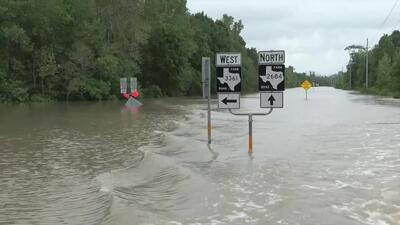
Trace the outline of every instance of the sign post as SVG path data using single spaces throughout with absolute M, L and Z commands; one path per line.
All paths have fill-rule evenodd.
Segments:
M 232 109 L 240 109 L 240 104 L 241 82 L 242 78 L 241 69 L 241 53 L 216 53 L 216 76 L 218 100 L 218 109 L 228 109 L 231 114 L 237 116 L 247 116 L 248 118 L 249 127 L 248 152 L 250 156 L 253 152 L 253 116 L 266 116 L 272 113 L 274 108 L 284 108 L 283 93 L 285 89 L 285 51 L 263 51 L 258 53 L 259 61 L 259 80 L 260 102 L 260 108 L 267 108 L 270 110 L 265 113 L 241 113 L 233 112 Z M 206 95 L 207 77 L 207 71 L 209 71 L 209 65 L 208 58 L 203 58 L 202 62 L 203 80 L 203 99 Z M 210 110 L 210 102 L 208 99 L 209 121 L 209 143 L 211 143 L 210 137 L 211 133 Z
M 304 88 L 306 95 L 306 100 L 308 100 L 308 91 L 313 85 L 307 80 L 306 80 L 300 85 Z
M 274 108 L 270 108 L 270 109 L 268 112 L 264 113 L 239 113 L 233 112 L 230 108 L 229 111 L 230 113 L 237 116 L 248 116 L 249 128 L 249 129 L 248 148 L 248 154 L 250 154 L 250 156 L 253 152 L 253 129 L 252 131 L 253 125 L 252 127 L 253 120 L 253 116 L 266 116 L 272 113 L 273 109 Z
M 203 92 L 203 98 L 207 98 L 208 108 L 208 124 L 207 122 L 208 130 L 208 144 L 211 144 L 211 133 L 212 129 L 211 124 L 211 102 L 210 104 L 211 98 L 211 83 L 210 85 L 211 77 L 211 69 L 210 58 L 206 57 L 203 57 L 202 60 L 202 72 Z
M 128 90 L 127 89 L 127 78 L 120 78 L 120 90 L 121 92 L 119 93 L 123 94 L 126 94 Z
M 269 108 L 269 111 L 265 113 L 237 113 L 232 111 L 232 109 L 240 109 L 241 75 L 241 53 L 216 53 L 216 70 L 218 101 L 218 107 L 221 109 L 228 109 L 230 113 L 236 116 L 247 116 L 249 125 L 248 153 L 251 155 L 253 152 L 253 116 L 266 116 L 273 112 L 273 108 L 283 108 L 283 92 L 285 89 L 285 67 L 283 64 L 285 61 L 285 51 L 267 51 L 259 53 L 259 80 L 260 100 L 260 104 L 261 108 Z
M 138 89 L 137 79 L 136 77 L 132 77 L 131 76 L 130 81 L 128 86 L 128 79 L 126 78 L 120 78 L 120 87 L 121 95 L 127 100 L 128 100 L 125 105 L 129 107 L 138 107 L 142 105 L 143 104 L 136 99 L 140 96 Z
M 131 77 L 130 80 L 130 92 L 133 93 L 136 89 L 137 91 L 138 86 L 137 88 L 137 78 L 135 77 Z

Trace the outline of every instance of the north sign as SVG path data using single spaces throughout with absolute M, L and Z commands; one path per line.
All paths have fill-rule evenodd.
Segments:
M 285 66 L 283 65 L 260 65 L 259 68 L 259 90 L 260 92 L 269 91 L 284 91 L 285 89 Z
M 281 50 L 277 50 L 279 51 L 260 51 L 258 54 L 259 61 L 259 65 L 275 65 L 284 64 L 285 62 L 285 51 Z

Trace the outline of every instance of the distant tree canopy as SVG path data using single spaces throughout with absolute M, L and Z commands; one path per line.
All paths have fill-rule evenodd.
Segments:
M 13 101 L 17 102 L 51 100 L 97 100 L 108 99 L 119 94 L 119 77 L 138 77 L 145 97 L 201 95 L 201 57 L 208 56 L 213 58 L 216 52 L 241 52 L 242 58 L 243 90 L 248 93 L 257 89 L 257 49 L 246 49 L 246 44 L 240 34 L 244 27 L 241 21 L 237 21 L 231 16 L 223 15 L 221 19 L 214 21 L 203 13 L 189 14 L 185 0 L 112 0 L 13 0 L 11 1 L 0 1 L 0 101 Z M 303 78 L 294 72 L 294 68 L 288 68 L 288 86 L 298 86 Z M 215 76 L 211 87 L 215 90 Z M 216 68 L 212 68 L 214 75 Z
M 400 96 L 400 32 L 396 30 L 390 35 L 386 35 L 382 36 L 378 44 L 373 49 L 368 51 L 369 61 L 368 65 L 369 71 L 369 75 L 368 90 L 365 90 L 366 85 L 366 49 L 361 46 L 350 46 L 344 50 L 356 49 L 356 51 L 352 51 L 350 55 L 351 59 L 347 67 L 347 71 L 338 73 L 334 78 L 337 87 L 344 89 L 352 89 L 361 90 L 373 93 L 384 95 Z M 350 79 L 350 72 L 351 74 L 351 82 Z

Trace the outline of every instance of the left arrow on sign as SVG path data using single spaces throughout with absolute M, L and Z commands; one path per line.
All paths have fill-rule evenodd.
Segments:
M 228 105 L 228 103 L 237 103 L 237 100 L 235 99 L 228 99 L 227 97 L 223 99 L 222 102 L 226 105 Z

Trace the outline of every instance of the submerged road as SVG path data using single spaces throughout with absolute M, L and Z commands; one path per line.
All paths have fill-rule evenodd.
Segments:
M 192 99 L 163 99 L 146 102 L 141 110 L 132 110 L 121 108 L 119 103 L 77 103 L 69 105 L 57 104 L 42 106 L 0 106 L 0 224 L 175 224 L 239 224 L 338 225 L 396 225 L 400 224 L 400 100 L 360 95 L 331 88 L 312 88 L 307 102 L 302 88 L 290 89 L 285 92 L 285 109 L 275 109 L 271 115 L 264 117 L 254 117 L 253 129 L 254 147 L 253 158 L 247 155 L 248 118 L 233 116 L 227 111 L 214 110 L 212 114 L 213 130 L 213 144 L 207 145 L 207 119 L 204 102 Z M 242 111 L 260 111 L 259 95 L 250 95 L 241 100 Z

